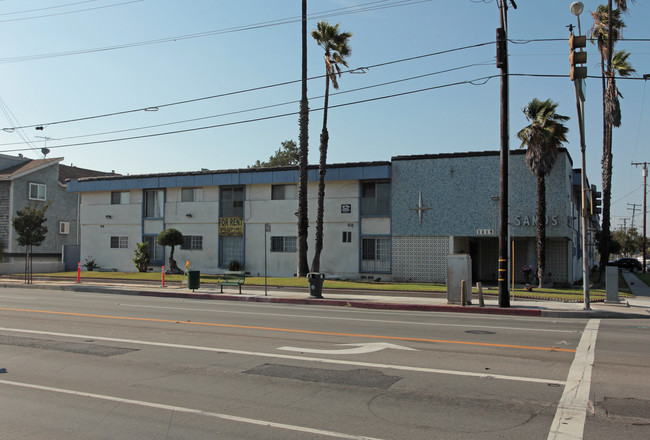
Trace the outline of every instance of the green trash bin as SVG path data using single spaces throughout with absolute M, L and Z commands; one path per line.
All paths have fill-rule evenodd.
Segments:
M 191 270 L 187 272 L 188 282 L 188 289 L 192 289 L 194 291 L 195 289 L 199 289 L 200 285 L 200 271 L 195 270 Z
M 307 279 L 309 284 L 310 290 L 310 298 L 323 298 L 322 293 L 322 288 L 325 277 L 325 273 L 317 273 L 311 272 L 307 274 Z

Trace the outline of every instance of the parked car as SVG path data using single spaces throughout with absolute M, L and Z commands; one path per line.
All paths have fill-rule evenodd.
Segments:
M 619 258 L 613 261 L 608 262 L 608 266 L 616 266 L 620 269 L 626 269 L 632 271 L 630 272 L 642 271 L 643 267 L 641 262 L 634 258 L 625 257 L 623 258 Z

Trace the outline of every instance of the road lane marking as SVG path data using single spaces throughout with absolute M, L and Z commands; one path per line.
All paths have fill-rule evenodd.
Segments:
M 559 402 L 555 417 L 548 436 L 548 440 L 562 440 L 566 439 L 579 440 L 583 438 L 591 381 L 591 374 L 594 361 L 596 340 L 600 321 L 599 319 L 591 319 L 587 323 L 577 349 L 574 360 L 570 368 L 563 394 Z
M 89 339 L 140 345 L 180 349 L 185 349 L 209 352 L 223 353 L 250 356 L 283 359 L 352 366 L 356 366 L 397 370 L 404 371 L 471 377 L 486 379 L 495 379 L 557 385 L 564 385 L 567 381 L 548 379 L 489 374 L 409 366 L 365 362 L 311 357 L 260 352 L 255 352 L 222 348 L 167 343 L 85 335 L 8 328 L 0 327 L 0 331 L 8 331 L 12 332 L 74 338 Z
M 341 354 L 362 354 L 374 352 L 386 349 L 394 349 L 414 351 L 419 351 L 412 348 L 388 343 L 358 343 L 354 344 L 335 344 L 342 346 L 352 346 L 356 348 L 336 349 L 321 349 L 305 348 L 285 346 L 283 347 L 279 347 L 278 350 L 319 354 L 332 354 L 336 355 Z
M 0 306 L 0 310 L 8 311 L 57 315 L 121 320 L 147 322 L 166 323 L 181 324 L 199 326 L 206 326 L 254 330 L 272 331 L 289 333 L 314 334 L 332 336 L 340 336 L 360 338 L 385 339 L 419 342 L 453 344 L 499 348 L 505 348 L 535 350 L 554 352 L 564 352 L 575 353 L 574 349 L 551 347 L 530 346 L 464 341 L 406 337 L 378 335 L 358 334 L 309 330 L 276 328 L 268 327 L 242 325 L 211 323 L 161 319 L 89 314 L 28 309 L 6 308 Z
M 225 310 L 218 308 L 213 309 L 182 307 L 141 305 L 137 304 L 119 303 L 117 305 L 121 307 L 156 309 L 195 311 L 210 313 L 216 312 L 226 314 L 233 314 L 252 315 L 285 317 L 315 319 L 372 322 L 391 324 L 400 324 L 424 326 L 458 327 L 467 328 L 485 328 L 503 330 L 541 332 L 547 332 L 570 333 L 575 334 L 580 331 L 575 330 L 545 329 L 530 327 L 517 327 L 491 326 L 468 324 L 460 324 L 421 322 L 357 318 L 333 316 L 299 315 L 294 314 L 270 313 L 266 312 L 262 313 L 258 312 L 241 311 Z M 204 305 L 206 300 L 201 300 Z
M 361 436 L 326 430 L 318 429 L 263 420 L 218 413 L 196 409 L 123 398 L 113 396 L 97 394 L 73 390 L 12 381 L 0 380 L 0 384 L 18 387 L 38 390 L 89 398 L 144 407 L 211 417 L 229 421 L 287 430 L 319 435 L 335 438 L 358 440 L 382 440 L 374 437 Z

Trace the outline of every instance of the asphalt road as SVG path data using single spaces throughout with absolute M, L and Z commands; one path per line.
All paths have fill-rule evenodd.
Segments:
M 332 307 L 212 301 L 5 288 L 0 291 L 0 439 L 8 439 L 384 439 L 577 439 L 650 439 L 650 327 L 645 320 L 577 320 L 372 310 Z

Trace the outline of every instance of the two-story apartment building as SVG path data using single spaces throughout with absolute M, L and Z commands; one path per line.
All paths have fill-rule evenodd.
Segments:
M 396 157 L 390 162 L 366 162 L 329 165 L 327 173 L 324 228 L 325 240 L 320 269 L 330 277 L 437 282 L 445 282 L 448 254 L 467 253 L 473 258 L 473 280 L 496 281 L 499 220 L 499 153 L 495 151 Z M 132 262 L 137 242 L 148 241 L 152 250 L 152 266 L 159 267 L 165 263 L 165 250 L 156 244 L 156 236 L 166 228 L 176 228 L 184 234 L 185 242 L 174 254 L 180 265 L 189 260 L 192 268 L 208 273 L 219 273 L 233 260 L 240 261 L 251 275 L 264 275 L 265 260 L 268 276 L 293 276 L 296 272 L 297 193 L 298 171 L 296 167 L 285 167 L 84 178 L 69 182 L 68 191 L 81 194 L 81 258 L 92 256 L 101 267 L 127 271 L 136 270 Z M 547 268 L 550 281 L 573 284 L 581 277 L 580 191 L 568 152 L 563 149 L 552 172 L 547 178 Z M 536 193 L 535 178 L 525 164 L 523 149 L 510 152 L 510 234 L 514 247 L 515 279 L 520 280 L 518 269 L 524 264 L 535 264 L 535 217 Z M 315 225 L 317 167 L 310 167 L 309 212 L 310 225 Z M 313 249 L 314 229 L 310 227 L 309 246 Z M 597 228 L 596 217 L 591 226 Z

